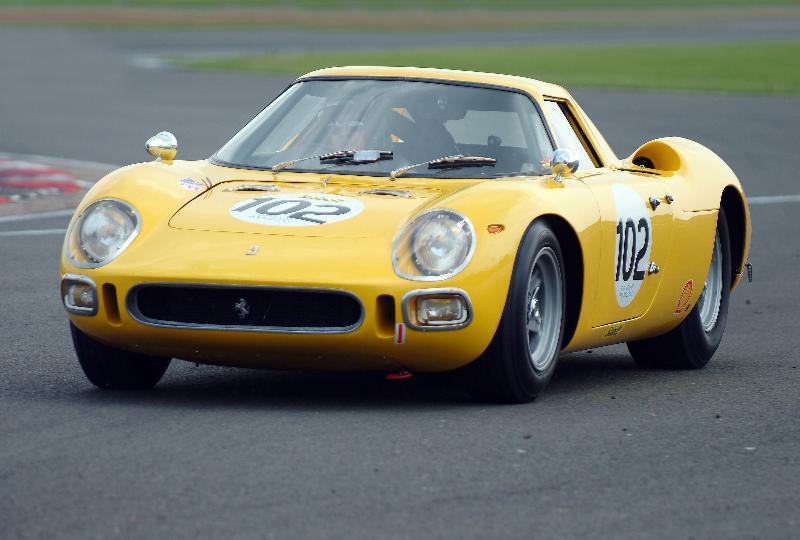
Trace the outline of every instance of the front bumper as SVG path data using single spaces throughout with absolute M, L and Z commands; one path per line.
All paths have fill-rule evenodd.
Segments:
M 444 371 L 463 366 L 480 356 L 493 337 L 505 302 L 507 279 L 497 268 L 483 269 L 475 259 L 468 269 L 448 280 L 424 285 L 394 275 L 388 250 L 378 253 L 370 239 L 341 239 L 270 237 L 212 232 L 162 230 L 158 242 L 142 239 L 108 266 L 89 270 L 73 268 L 62 259 L 62 273 L 82 275 L 96 283 L 98 307 L 94 315 L 69 314 L 71 321 L 85 333 L 115 348 L 212 364 L 283 369 Z M 358 324 L 341 331 L 288 331 L 278 328 L 235 328 L 210 325 L 154 324 L 131 309 L 131 291 L 145 283 L 186 284 L 225 287 L 238 286 L 277 289 L 336 290 L 356 297 L 364 310 Z M 410 303 L 426 292 L 440 293 L 443 288 L 463 295 L 469 307 L 468 320 L 432 332 L 419 326 Z M 266 256 L 247 256 L 256 241 L 269 247 L 256 250 Z M 373 257 L 354 256 L 373 252 Z

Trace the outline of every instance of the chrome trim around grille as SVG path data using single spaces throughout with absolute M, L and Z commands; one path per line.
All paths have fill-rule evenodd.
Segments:
M 141 324 L 153 327 L 204 330 L 214 330 L 269 333 L 312 334 L 345 334 L 353 332 L 363 324 L 366 315 L 364 305 L 360 298 L 354 293 L 342 289 L 328 288 L 291 287 L 218 284 L 161 282 L 141 282 L 130 288 L 126 296 L 126 309 L 131 318 Z M 247 289 L 289 291 L 299 291 L 315 293 L 335 293 L 350 297 L 356 301 L 360 308 L 360 317 L 355 324 L 345 327 L 293 327 L 259 326 L 244 326 L 186 323 L 156 320 L 146 317 L 139 311 L 135 294 L 138 289 L 147 286 L 186 287 L 221 289 Z

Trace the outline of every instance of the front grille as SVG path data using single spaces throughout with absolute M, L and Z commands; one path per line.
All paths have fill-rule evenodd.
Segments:
M 132 317 L 143 323 L 153 325 L 198 328 L 324 333 L 348 332 L 358 327 L 363 319 L 363 308 L 359 300 L 351 293 L 336 290 L 175 284 L 142 284 L 132 289 L 128 297 L 128 308 Z

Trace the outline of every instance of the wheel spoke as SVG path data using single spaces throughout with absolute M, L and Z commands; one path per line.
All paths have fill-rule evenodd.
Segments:
M 540 250 L 534 262 L 529 279 L 526 297 L 525 310 L 525 330 L 527 334 L 529 356 L 533 367 L 538 371 L 544 371 L 552 361 L 558 345 L 558 338 L 560 334 L 561 312 L 561 287 L 559 266 L 554 252 L 548 246 Z
M 535 319 L 531 318 L 530 318 L 527 323 L 527 328 L 530 334 L 538 334 L 540 330 L 540 323 L 538 323 Z
M 711 260 L 708 273 L 705 281 L 703 290 L 698 299 L 698 308 L 701 322 L 706 332 L 711 332 L 715 327 L 719 314 L 722 292 L 722 261 L 721 246 L 718 233 L 716 234 Z

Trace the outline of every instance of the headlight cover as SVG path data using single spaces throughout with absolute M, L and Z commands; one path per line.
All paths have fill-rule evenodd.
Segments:
M 92 202 L 77 218 L 68 232 L 65 247 L 67 258 L 78 268 L 93 268 L 102 266 L 110 262 L 129 246 L 141 230 L 141 219 L 137 211 L 130 205 L 120 200 L 107 198 Z
M 395 271 L 400 277 L 417 281 L 439 281 L 454 276 L 466 267 L 472 256 L 475 246 L 475 231 L 470 221 L 463 215 L 453 210 L 445 209 L 431 209 L 417 216 L 404 227 L 395 239 L 393 253 L 393 264 Z

